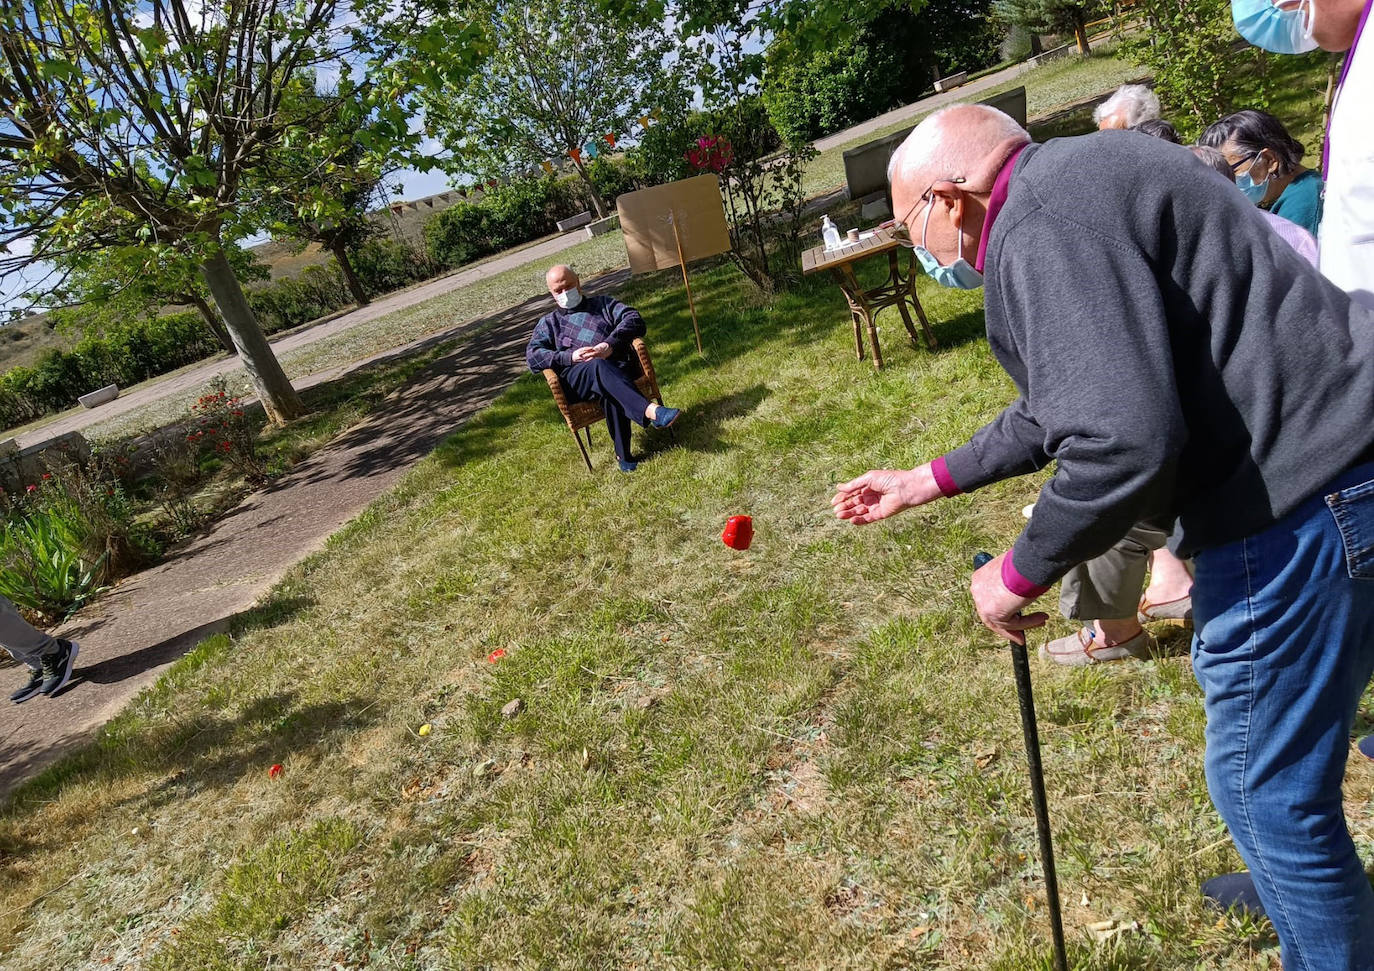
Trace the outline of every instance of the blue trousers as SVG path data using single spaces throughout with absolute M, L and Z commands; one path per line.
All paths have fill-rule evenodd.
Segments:
M 1374 968 L 1374 895 L 1348 830 L 1342 806 L 1342 786 L 1356 709 L 1374 670 L 1374 462 L 1349 471 L 1270 528 L 1242 540 L 1200 553 L 1195 559 L 1193 664 L 1206 706 L 1206 775 L 1211 796 L 1254 880 L 1257 892 L 1279 936 L 1284 967 L 1290 971 L 1341 971 Z
M 649 402 L 634 385 L 633 380 L 637 373 L 637 363 L 607 359 L 594 359 L 572 365 L 560 374 L 561 379 L 577 401 L 594 401 L 601 405 L 605 413 L 607 426 L 617 457 L 627 461 L 631 460 L 631 419 L 642 426 L 648 424 L 644 414 Z

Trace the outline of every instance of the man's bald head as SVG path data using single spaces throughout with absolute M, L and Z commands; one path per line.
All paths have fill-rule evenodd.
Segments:
M 559 264 L 552 267 L 546 272 L 546 285 L 551 293 L 556 294 L 568 289 L 580 286 L 580 279 L 573 269 L 566 265 Z
M 1030 136 L 1014 119 L 997 109 L 984 105 L 956 105 L 936 112 L 921 122 L 901 144 L 890 160 L 888 172 L 895 198 L 899 185 L 918 196 L 933 182 L 955 180 L 967 192 L 989 192 L 1002 165 L 1016 148 L 1030 142 Z M 894 211 L 900 216 L 907 210 L 899 208 Z
M 957 256 L 960 233 L 976 252 L 986 203 L 997 175 L 1014 150 L 1030 142 L 1030 136 L 1012 117 L 986 105 L 956 105 L 936 112 L 920 123 L 894 153 L 888 168 L 895 216 L 908 226 L 918 243 L 927 223 L 920 210 L 928 204 L 929 228 L 928 250 L 946 265 Z M 921 199 L 928 189 L 931 195 Z

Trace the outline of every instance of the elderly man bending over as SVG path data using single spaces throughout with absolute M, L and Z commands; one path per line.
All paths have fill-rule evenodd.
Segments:
M 559 308 L 539 320 L 526 349 L 526 361 L 534 373 L 553 368 L 576 401 L 595 401 L 602 406 L 621 472 L 633 472 L 638 465 L 630 449 L 631 434 L 630 421 L 659 428 L 669 428 L 679 417 L 680 409 L 663 407 L 647 400 L 634 385 L 639 363 L 631 355 L 633 339 L 644 336 L 645 326 L 638 312 L 609 296 L 583 297 L 578 276 L 569 266 L 556 265 L 546 273 L 546 283 Z
M 985 282 L 986 326 L 991 347 L 1020 396 L 962 447 L 911 470 L 874 470 L 840 487 L 832 502 L 839 517 L 863 524 L 1056 462 L 1027 526 L 1011 548 L 972 576 L 971 596 L 985 626 L 1017 641 L 1047 615 L 1022 613 L 1072 567 L 1103 553 L 1136 522 L 1176 521 L 1171 547 L 1195 561 L 1193 667 L 1205 698 L 1207 784 L 1279 936 L 1285 968 L 1374 969 L 1374 896 L 1343 816 L 1342 784 L 1355 713 L 1374 666 L 1374 346 L 1374 313 L 1356 304 L 1277 236 L 1245 197 L 1175 146 L 1127 132 L 1109 131 L 1035 145 L 1013 120 L 989 107 L 972 105 L 938 111 L 916 128 L 891 161 L 893 208 L 910 228 L 923 268 L 942 283 L 971 289 Z
M 1093 119 L 1099 130 L 1135 128 L 1143 123 L 1160 120 L 1161 108 L 1159 99 L 1149 87 L 1137 83 L 1120 86 L 1109 98 L 1094 109 Z

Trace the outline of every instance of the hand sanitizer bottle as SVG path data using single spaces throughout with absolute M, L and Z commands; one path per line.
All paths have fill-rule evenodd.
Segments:
M 839 231 L 827 214 L 823 218 L 821 231 L 826 251 L 840 248 L 843 244 Z

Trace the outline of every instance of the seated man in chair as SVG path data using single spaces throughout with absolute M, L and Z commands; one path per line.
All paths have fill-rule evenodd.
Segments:
M 638 312 L 609 296 L 583 297 L 577 274 L 568 266 L 556 265 L 546 273 L 546 283 L 559 308 L 539 319 L 526 350 L 527 363 L 535 374 L 551 368 L 577 400 L 597 402 L 602 406 L 621 472 L 632 472 L 638 465 L 630 450 L 631 420 L 641 425 L 667 429 L 679 417 L 680 409 L 663 407 L 647 400 L 634 385 L 637 365 L 631 355 L 632 340 L 645 334 L 645 326 Z

